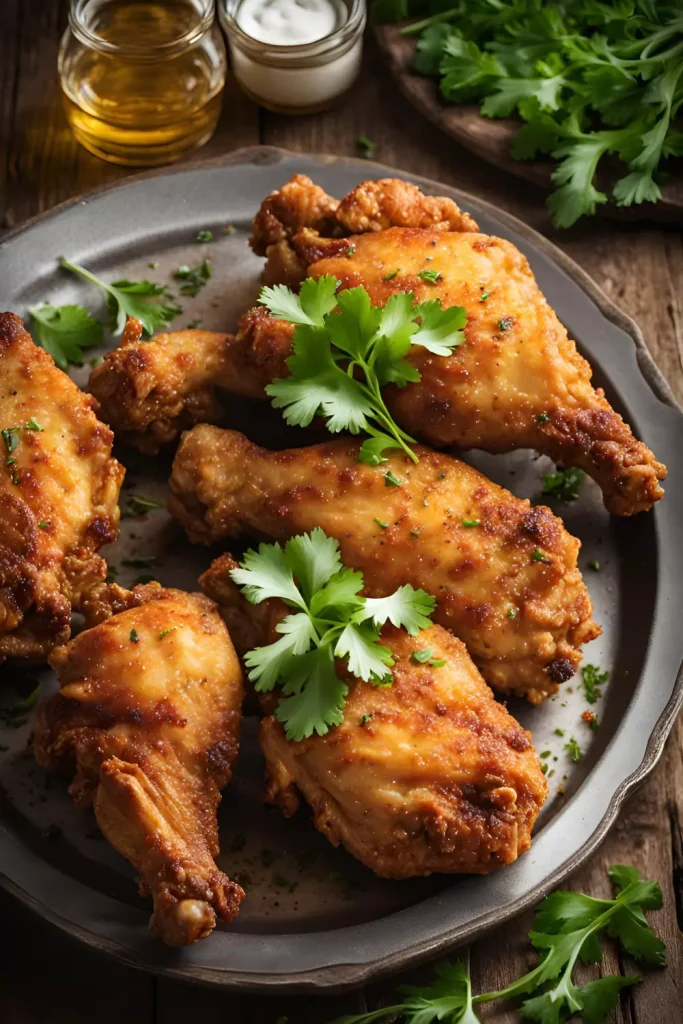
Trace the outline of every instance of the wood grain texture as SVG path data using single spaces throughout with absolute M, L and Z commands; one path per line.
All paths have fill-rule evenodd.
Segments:
M 498 167 L 548 190 L 552 187 L 551 174 L 555 163 L 547 158 L 525 161 L 515 160 L 510 153 L 511 141 L 521 122 L 512 117 L 491 119 L 480 116 L 478 104 L 447 104 L 442 100 L 436 80 L 412 74 L 411 66 L 415 50 L 416 36 L 405 37 L 400 34 L 400 26 L 386 25 L 375 28 L 376 38 L 389 70 L 402 93 L 416 109 L 445 132 L 472 152 Z M 662 186 L 662 199 L 657 204 L 645 203 L 621 209 L 612 203 L 599 208 L 599 214 L 621 219 L 683 224 L 683 180 L 674 180 Z
M 341 107 L 321 115 L 293 119 L 260 111 L 231 85 L 216 136 L 196 159 L 260 141 L 304 152 L 354 153 L 358 134 L 366 134 L 377 143 L 376 159 L 402 170 L 423 174 L 477 194 L 522 218 L 564 248 L 642 327 L 648 345 L 679 399 L 683 401 L 683 241 L 677 231 L 615 222 L 586 222 L 563 234 L 552 229 L 537 188 L 477 158 L 425 120 L 414 115 L 385 73 L 377 47 L 369 41 L 361 79 Z M 289 1024 L 325 1024 L 338 1015 L 386 1004 L 399 982 L 429 979 L 427 966 L 405 977 L 381 981 L 360 992 L 324 998 L 234 995 L 151 978 L 122 967 L 68 940 L 0 893 L 0 1021 L 7 1024 L 173 1024 L 205 1019 L 227 1024 L 274 1024 L 284 1016 Z M 125 170 L 106 165 L 77 147 L 68 131 L 57 97 L 55 67 L 58 38 L 65 19 L 65 4 L 46 4 L 41 0 L 2 0 L 0 7 L 0 224 L 11 225 L 74 194 L 127 175 Z M 613 862 L 630 863 L 662 884 L 666 907 L 651 918 L 668 945 L 670 964 L 665 970 L 647 972 L 643 985 L 625 994 L 609 1024 L 678 1024 L 683 1003 L 683 955 L 680 930 L 683 922 L 683 727 L 679 721 L 657 770 L 626 806 L 604 845 L 569 885 L 597 894 L 608 893 L 606 867 Z M 470 949 L 473 982 L 478 991 L 501 987 L 528 968 L 534 958 L 526 934 L 530 920 L 523 918 L 506 925 Z M 511 1024 L 519 1017 L 510 1009 L 488 1006 L 481 1017 L 496 1024 Z M 602 967 L 607 972 L 633 970 L 611 950 Z

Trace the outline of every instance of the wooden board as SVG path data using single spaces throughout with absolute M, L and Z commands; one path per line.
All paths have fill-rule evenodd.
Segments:
M 402 36 L 398 25 L 386 25 L 375 28 L 377 41 L 392 74 L 403 94 L 420 112 L 445 132 L 469 150 L 498 167 L 548 190 L 552 187 L 551 176 L 554 162 L 548 159 L 525 161 L 516 160 L 510 154 L 511 141 L 520 124 L 516 118 L 491 119 L 480 116 L 478 105 L 466 104 L 447 104 L 442 100 L 436 80 L 412 73 L 411 66 L 416 44 L 416 36 Z M 657 203 L 645 203 L 622 209 L 611 203 L 598 208 L 598 212 L 623 219 L 683 224 L 683 180 L 674 180 L 662 186 L 662 199 Z

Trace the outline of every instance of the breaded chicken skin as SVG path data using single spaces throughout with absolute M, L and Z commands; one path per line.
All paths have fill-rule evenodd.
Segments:
M 50 770 L 77 769 L 69 791 L 78 805 L 92 805 L 103 835 L 139 870 L 141 890 L 154 898 L 151 930 L 171 946 L 187 945 L 209 934 L 218 919 L 229 920 L 236 915 L 244 892 L 218 869 L 213 858 L 218 852 L 217 808 L 237 753 L 243 689 L 241 669 L 225 626 L 211 601 L 202 595 L 192 595 L 153 584 L 137 587 L 128 596 L 130 607 L 83 633 L 51 654 L 50 663 L 56 671 L 62 688 L 38 707 L 34 748 L 39 764 Z
M 382 630 L 382 641 L 395 659 L 392 685 L 384 688 L 350 678 L 343 722 L 326 734 L 291 743 L 274 714 L 268 714 L 260 724 L 260 742 L 266 761 L 267 799 L 279 805 L 287 818 L 297 810 L 300 792 L 312 807 L 315 826 L 336 846 L 340 844 L 380 877 L 407 878 L 436 872 L 485 874 L 513 861 L 530 847 L 532 827 L 547 795 L 547 784 L 529 736 L 495 698 L 474 666 L 463 643 L 438 625 L 412 636 L 389 625 Z M 270 643 L 278 636 L 269 629 L 287 610 L 280 602 L 269 600 L 254 608 L 240 594 L 228 575 L 236 563 L 227 555 L 216 560 L 200 580 L 203 589 L 218 602 L 222 613 L 246 648 Z M 431 650 L 430 660 L 419 664 L 412 655 Z M 275 700 L 271 693 L 263 698 L 266 704 Z
M 100 547 L 116 538 L 119 518 L 118 497 L 125 469 L 111 456 L 113 432 L 96 418 L 97 402 L 82 392 L 55 364 L 51 356 L 33 343 L 19 318 L 7 312 L 0 317 L 0 662 L 8 658 L 45 659 L 51 648 L 69 639 L 72 609 L 87 612 L 89 604 L 95 605 L 107 571 L 106 562 L 96 553 Z
M 417 446 L 418 464 L 396 454 L 378 469 L 356 461 L 361 442 L 342 439 L 301 449 L 268 452 L 237 432 L 201 424 L 184 435 L 173 463 L 169 509 L 194 542 L 209 544 L 242 534 L 282 540 L 317 527 L 339 541 L 344 565 L 363 571 L 368 596 L 385 596 L 406 583 L 426 590 L 438 600 L 433 619 L 462 639 L 487 682 L 501 692 L 522 695 L 535 704 L 542 701 L 575 671 L 581 657 L 581 646 L 601 632 L 592 619 L 592 604 L 576 563 L 580 542 L 571 536 L 550 509 L 520 500 L 460 460 Z M 402 485 L 386 487 L 385 473 L 390 470 Z

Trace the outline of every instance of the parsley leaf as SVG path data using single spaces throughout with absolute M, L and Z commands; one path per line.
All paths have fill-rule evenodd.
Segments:
M 273 315 L 296 325 L 292 354 L 287 361 L 290 377 L 273 380 L 266 388 L 275 408 L 281 408 L 288 424 L 307 426 L 320 413 L 326 418 L 328 430 L 335 433 L 346 429 L 355 434 L 363 431 L 370 435 L 359 451 L 359 460 L 376 466 L 383 462 L 385 449 L 400 448 L 414 461 L 418 461 L 410 446 L 414 440 L 397 426 L 385 405 L 380 389 L 389 382 L 401 387 L 420 380 L 420 373 L 404 358 L 416 344 L 439 356 L 447 356 L 463 342 L 466 313 L 460 306 L 442 309 L 439 299 L 416 304 L 410 292 L 390 296 L 384 307 L 372 305 L 368 292 L 362 286 L 337 292 L 339 284 L 332 276 L 304 280 L 298 295 L 283 285 L 262 288 L 259 300 Z
M 609 201 L 608 191 L 596 183 L 603 161 L 609 155 L 616 180 L 611 195 L 618 206 L 659 201 L 668 158 L 683 153 L 683 135 L 677 122 L 683 103 L 683 32 L 679 4 L 644 1 L 607 4 L 594 0 L 566 4 L 520 0 L 505 4 L 497 0 L 473 0 L 455 5 L 424 0 L 376 0 L 371 9 L 374 21 L 401 21 L 410 14 L 428 12 L 428 17 L 401 28 L 401 34 L 420 33 L 413 63 L 415 72 L 437 78 L 444 100 L 456 103 L 479 102 L 483 117 L 518 117 L 522 123 L 510 147 L 514 159 L 526 160 L 548 153 L 557 163 L 553 178 L 556 189 L 547 202 L 556 226 L 567 227 Z
M 408 1024 L 481 1024 L 474 1007 L 481 1003 L 527 996 L 519 1009 L 523 1017 L 539 1024 L 558 1024 L 579 1013 L 585 1024 L 600 1024 L 617 1003 L 620 991 L 641 981 L 639 976 L 606 976 L 580 987 L 574 984 L 573 975 L 577 962 L 594 963 L 601 961 L 600 933 L 606 933 L 618 940 L 627 952 L 650 965 L 664 964 L 664 945 L 650 929 L 644 916 L 644 909 L 661 907 L 661 891 L 656 883 L 644 880 L 634 868 L 614 865 L 609 871 L 615 890 L 614 899 L 596 899 L 581 893 L 558 891 L 546 897 L 537 910 L 530 935 L 532 943 L 542 954 L 536 967 L 503 989 L 473 996 L 467 970 L 461 962 L 437 964 L 433 984 L 425 986 L 404 986 L 398 990 L 405 998 L 399 1003 L 362 1014 L 342 1017 L 333 1024 L 371 1024 L 375 1022 L 400 1020 Z
M 570 501 L 578 499 L 579 490 L 584 478 L 583 470 L 573 467 L 569 467 L 565 469 L 559 469 L 543 475 L 542 493 L 557 497 L 561 500 Z
M 28 311 L 33 320 L 32 335 L 35 341 L 51 355 L 57 366 L 64 370 L 70 365 L 82 366 L 84 360 L 83 353 L 85 349 L 96 347 L 102 343 L 102 326 L 84 307 L 77 305 L 67 305 L 56 307 L 48 303 L 30 307 Z
M 249 651 L 244 660 L 257 692 L 271 691 L 280 684 L 283 694 L 275 715 L 283 723 L 288 740 L 300 740 L 315 733 L 322 735 L 342 721 L 348 686 L 337 674 L 335 659 L 345 659 L 351 676 L 380 685 L 390 685 L 393 660 L 390 650 L 380 643 L 379 627 L 388 621 L 405 628 L 413 635 L 432 624 L 428 616 L 436 604 L 431 596 L 407 585 L 385 598 L 369 599 L 359 596 L 363 586 L 363 575 L 342 566 L 338 543 L 317 527 L 311 533 L 293 537 L 283 548 L 278 544 L 260 544 L 258 551 L 248 551 L 239 567 L 230 574 L 252 604 L 278 597 L 293 610 L 274 628 L 280 637 L 272 644 Z
M 141 322 L 146 333 L 151 335 L 160 328 L 166 326 L 181 310 L 169 303 L 167 297 L 167 287 L 144 280 L 137 283 L 124 279 L 108 284 L 83 267 L 60 256 L 59 262 L 62 267 L 78 275 L 103 290 L 108 295 L 108 306 L 115 333 L 120 334 L 123 330 L 127 317 L 133 317 Z

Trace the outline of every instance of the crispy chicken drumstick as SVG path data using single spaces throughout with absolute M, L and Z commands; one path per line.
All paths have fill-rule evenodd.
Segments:
M 315 825 L 336 846 L 341 843 L 359 860 L 381 877 L 404 878 L 439 872 L 485 874 L 513 861 L 530 846 L 532 827 L 547 794 L 547 784 L 529 736 L 502 705 L 498 704 L 473 664 L 463 643 L 437 625 L 414 636 L 389 626 L 382 631 L 382 640 L 394 656 L 393 684 L 386 688 L 351 679 L 343 723 L 323 735 L 296 742 L 287 741 L 282 724 L 270 713 L 260 724 L 260 741 L 266 761 L 267 799 L 279 805 L 287 818 L 299 808 L 299 791 L 312 807 Z M 228 573 L 236 564 L 228 555 L 217 559 L 200 580 L 204 591 L 217 600 L 237 639 L 248 646 L 267 644 L 277 637 L 270 629 L 286 609 L 279 601 L 267 601 L 255 609 L 242 598 Z M 437 662 L 446 659 L 443 665 L 418 664 L 410 655 L 430 647 Z
M 301 449 L 272 452 L 259 447 L 237 432 L 200 424 L 183 436 L 172 470 L 170 508 L 194 542 L 211 543 L 243 533 L 283 540 L 317 526 L 339 541 L 344 565 L 363 571 L 369 596 L 385 596 L 406 582 L 426 590 L 438 600 L 434 619 L 464 641 L 487 682 L 502 692 L 520 694 L 537 704 L 574 673 L 581 657 L 580 646 L 601 632 L 592 619 L 592 605 L 577 565 L 579 541 L 569 535 L 558 518 L 547 507 L 531 507 L 461 461 L 418 446 L 419 463 L 395 454 L 380 469 L 357 462 L 358 440 L 338 440 Z M 383 471 L 392 471 L 402 486 L 387 487 Z
M 69 791 L 79 805 L 93 804 L 98 824 L 111 844 L 139 870 L 141 892 L 151 894 L 155 905 L 150 928 L 171 946 L 184 946 L 211 933 L 217 918 L 231 920 L 237 913 L 244 891 L 220 871 L 212 858 L 218 853 L 217 808 L 237 753 L 243 689 L 241 669 L 227 631 L 213 603 L 205 597 L 150 585 L 137 587 L 128 595 L 131 606 L 51 652 L 50 663 L 57 672 L 62 689 L 38 707 L 34 751 L 40 765 L 53 771 L 76 763 L 76 772 Z
M 34 344 L 19 318 L 7 312 L 0 317 L 0 663 L 7 658 L 45 659 L 50 649 L 69 639 L 72 609 L 86 612 L 95 606 L 107 572 L 105 560 L 96 553 L 100 547 L 116 538 L 119 518 L 118 497 L 125 469 L 111 456 L 113 432 L 96 417 L 97 402 L 81 391 L 55 364 L 48 353 Z
M 263 280 L 295 287 L 307 276 L 333 275 L 344 289 L 363 284 L 376 304 L 399 292 L 413 292 L 417 301 L 439 299 L 444 306 L 462 305 L 467 311 L 466 342 L 446 358 L 415 347 L 409 357 L 422 376 L 419 382 L 384 390 L 387 403 L 399 426 L 437 447 L 478 448 L 497 453 L 532 447 L 559 463 L 584 468 L 602 487 L 606 507 L 614 514 L 629 515 L 649 508 L 664 494 L 659 483 L 667 472 L 591 382 L 591 371 L 539 289 L 525 257 L 510 241 L 479 233 L 475 222 L 449 199 L 422 195 L 416 187 L 395 179 L 363 182 L 339 203 L 304 176 L 299 175 L 265 200 L 255 219 L 252 248 L 267 259 Z M 192 369 L 177 392 L 182 402 L 175 425 L 164 423 L 167 436 L 176 435 L 189 419 L 216 423 L 218 406 L 197 402 L 202 414 L 192 413 L 192 395 L 218 386 L 230 393 L 263 398 L 263 387 L 275 378 L 287 375 L 286 359 L 291 352 L 293 326 L 272 317 L 262 306 L 246 312 L 234 341 L 206 332 L 183 332 Z M 172 384 L 163 355 L 152 355 L 155 346 L 176 350 L 178 343 L 167 334 L 134 352 L 115 350 L 92 376 L 91 387 L 114 423 L 117 403 L 123 405 L 129 439 L 147 446 L 139 429 L 137 407 Z M 153 384 L 148 372 L 151 364 L 158 366 Z

